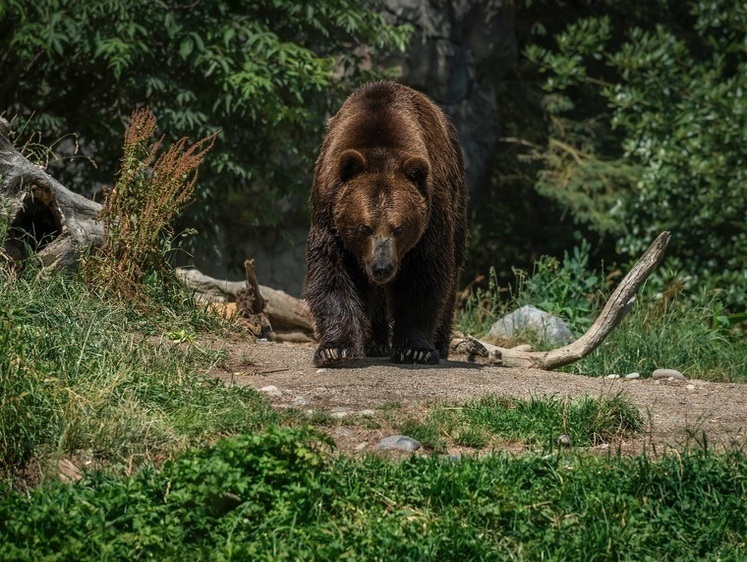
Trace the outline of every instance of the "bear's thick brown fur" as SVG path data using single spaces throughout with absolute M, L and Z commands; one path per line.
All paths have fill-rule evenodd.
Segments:
M 467 197 L 461 149 L 457 131 L 442 111 L 423 94 L 397 83 L 386 81 L 365 85 L 353 93 L 329 122 L 316 167 L 310 202 L 312 218 L 307 245 L 307 267 L 305 296 L 314 321 L 319 344 L 313 362 L 324 367 L 360 357 L 389 355 L 395 363 L 436 363 L 448 355 L 458 278 L 464 261 L 467 233 Z

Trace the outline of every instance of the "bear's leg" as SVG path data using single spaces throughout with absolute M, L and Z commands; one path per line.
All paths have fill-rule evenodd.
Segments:
M 452 297 L 447 301 L 443 311 L 443 316 L 436 331 L 435 338 L 435 347 L 439 353 L 440 359 L 447 359 L 449 353 L 452 335 L 452 329 L 456 299 L 456 285 L 448 292 Z
M 439 316 L 440 307 L 438 296 L 431 290 L 414 282 L 407 283 L 401 280 L 395 280 L 390 295 L 390 307 L 394 321 L 391 360 L 396 363 L 439 364 L 439 351 L 434 347 L 433 340 L 435 331 Z
M 335 365 L 364 356 L 364 347 L 369 338 L 371 327 L 365 304 L 366 296 L 363 291 L 366 284 L 353 259 L 339 244 L 333 235 L 326 231 L 312 226 L 309 236 L 307 251 L 307 270 L 305 292 L 305 297 L 315 324 L 316 333 L 319 344 L 313 358 L 315 364 L 320 367 Z
M 435 339 L 435 346 L 439 354 L 440 359 L 447 359 L 449 352 L 452 335 L 452 316 L 448 314 L 448 317 L 443 320 L 436 332 Z
M 369 301 L 369 317 L 372 319 L 371 324 L 371 337 L 366 350 L 366 355 L 370 357 L 389 357 L 391 352 L 390 337 L 391 333 L 389 320 L 387 316 L 386 305 L 382 291 L 376 288 Z

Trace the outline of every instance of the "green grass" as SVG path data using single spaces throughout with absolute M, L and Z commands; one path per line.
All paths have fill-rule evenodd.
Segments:
M 568 367 L 571 372 L 604 375 L 612 373 L 624 374 L 636 371 L 647 377 L 657 368 L 671 368 L 679 370 L 688 378 L 727 382 L 747 382 L 747 340 L 743 333 L 714 327 L 712 307 L 704 305 L 693 307 L 677 306 L 676 303 L 663 310 L 658 304 L 642 302 L 636 305 L 615 331 L 588 357 Z
M 747 326 L 744 322 L 744 314 L 723 315 L 717 298 L 712 295 L 680 295 L 665 305 L 651 295 L 651 291 L 643 289 L 631 311 L 596 350 L 584 359 L 566 367 L 566 371 L 594 376 L 638 372 L 646 378 L 657 368 L 670 368 L 679 370 L 688 378 L 722 382 L 747 382 Z M 509 302 L 500 303 L 496 290 L 489 292 L 476 291 L 459 317 L 458 328 L 477 337 L 483 337 L 495 320 L 528 301 L 520 295 Z M 528 335 L 525 339 L 501 343 L 509 346 L 528 342 L 540 351 L 555 347 Z M 591 323 L 603 304 L 599 302 L 594 315 L 571 327 L 575 335 L 581 335 Z M 582 313 L 587 314 L 587 308 L 581 307 Z M 570 316 L 578 321 L 578 314 Z
M 399 462 L 372 457 L 358 460 L 328 455 L 323 439 L 304 429 L 270 429 L 264 433 L 227 439 L 206 450 L 191 452 L 157 470 L 148 468 L 123 479 L 96 473 L 74 485 L 47 482 L 28 495 L 8 490 L 0 506 L 0 560 L 66 559 L 71 560 L 366 560 L 743 560 L 747 555 L 747 455 L 738 451 L 719 455 L 703 450 L 658 459 L 591 456 L 569 453 L 515 457 L 499 454 L 453 461 L 436 457 L 415 457 Z
M 558 437 L 564 434 L 568 436 L 572 445 L 585 447 L 609 443 L 634 434 L 643 428 L 643 421 L 640 413 L 623 394 L 618 394 L 612 397 L 602 398 L 583 397 L 572 400 L 546 396 L 523 400 L 500 396 L 488 395 L 459 406 L 440 405 L 431 409 L 423 421 L 407 419 L 396 427 L 399 431 L 420 441 L 424 446 L 438 452 L 444 451 L 449 441 L 467 447 L 481 448 L 502 443 L 520 443 L 539 448 L 553 449 L 557 447 Z
M 206 348 L 188 338 L 177 346 L 173 333 L 220 332 L 226 328 L 193 306 L 187 294 L 158 295 L 165 304 L 148 314 L 105 302 L 91 295 L 84 284 L 70 276 L 56 274 L 42 280 L 30 272 L 14 279 L 4 271 L 0 280 L 0 459 L 0 472 L 16 470 L 33 458 L 49 457 L 84 450 L 107 463 L 138 464 L 152 458 L 168 458 L 192 445 L 211 442 L 220 437 L 260 427 L 277 420 L 268 403 L 252 390 L 225 386 L 207 377 L 208 370 L 225 359 L 226 350 Z

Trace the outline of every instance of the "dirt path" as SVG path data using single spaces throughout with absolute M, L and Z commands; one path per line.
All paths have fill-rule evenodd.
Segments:
M 639 409 L 646 421 L 646 431 L 634 439 L 613 446 L 625 452 L 662 452 L 670 448 L 680 448 L 705 434 L 709 445 L 730 445 L 747 446 L 747 384 L 714 383 L 696 380 L 684 382 L 667 381 L 607 379 L 531 369 L 506 368 L 466 362 L 457 357 L 437 367 L 394 365 L 384 360 L 367 359 L 358 361 L 345 368 L 317 369 L 311 362 L 313 347 L 307 344 L 261 343 L 240 340 L 227 343 L 229 358 L 226 365 L 213 374 L 226 382 L 260 389 L 270 386 L 278 388 L 270 400 L 278 407 L 293 407 L 305 411 L 323 411 L 340 418 L 339 424 L 328 429 L 342 451 L 372 451 L 382 437 L 395 433 L 388 422 L 392 408 L 411 416 L 424 412 L 436 402 L 457 403 L 488 394 L 495 394 L 525 399 L 534 396 L 574 397 L 578 396 L 605 397 L 623 391 Z M 361 411 L 373 417 L 374 423 L 361 423 Z

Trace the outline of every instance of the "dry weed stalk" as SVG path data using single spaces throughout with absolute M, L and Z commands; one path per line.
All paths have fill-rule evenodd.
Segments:
M 109 294 L 131 302 L 144 300 L 142 288 L 146 276 L 154 272 L 166 280 L 175 276 L 167 263 L 164 255 L 165 245 L 173 234 L 173 220 L 191 201 L 197 179 L 198 169 L 206 154 L 213 146 L 217 132 L 187 147 L 187 139 L 183 138 L 159 155 L 163 142 L 163 136 L 156 141 L 152 141 L 156 128 L 156 118 L 149 109 L 139 109 L 132 113 L 130 126 L 125 135 L 122 163 L 116 184 L 105 200 L 102 215 L 105 233 L 103 244 L 97 253 L 86 260 L 83 269 L 86 279 Z

